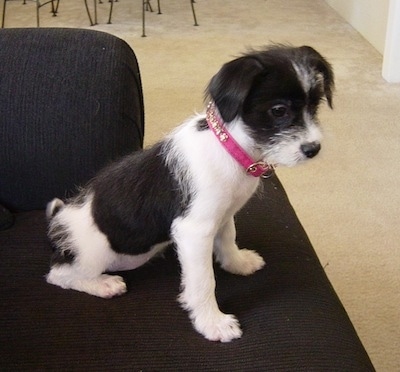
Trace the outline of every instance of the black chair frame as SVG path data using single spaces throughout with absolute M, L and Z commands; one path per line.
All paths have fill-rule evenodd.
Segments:
M 146 24 L 146 11 L 154 12 L 151 5 L 150 0 L 142 0 L 142 37 L 147 37 L 145 28 Z M 90 23 L 91 26 L 98 24 L 97 21 L 97 0 L 94 0 L 94 16 L 92 19 L 88 5 L 87 0 L 84 0 Z M 196 0 L 189 0 L 191 5 L 192 12 L 194 21 L 194 26 L 199 26 L 197 19 L 194 6 Z M 110 7 L 108 24 L 111 24 L 112 15 L 114 2 L 119 0 L 109 0 L 110 4 Z M 157 0 L 157 7 L 158 11 L 157 14 L 162 14 L 160 0 Z M 103 1 L 99 0 L 99 4 Z
M 40 8 L 48 4 L 51 4 L 51 14 L 52 12 L 55 17 L 57 14 L 59 3 L 60 0 L 48 0 L 42 3 L 38 0 L 30 0 L 36 2 L 36 9 L 37 27 L 40 27 L 40 19 L 39 12 Z M 7 2 L 12 1 L 14 0 L 3 0 L 3 6 L 2 21 L 1 28 L 4 28 L 5 23 L 6 7 Z M 27 0 L 23 0 L 23 5 L 27 4 Z

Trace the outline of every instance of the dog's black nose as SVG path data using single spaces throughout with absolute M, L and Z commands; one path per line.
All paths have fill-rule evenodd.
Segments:
M 317 155 L 320 150 L 321 146 L 319 142 L 310 142 L 312 143 L 308 143 L 301 145 L 301 150 L 307 158 L 312 158 Z

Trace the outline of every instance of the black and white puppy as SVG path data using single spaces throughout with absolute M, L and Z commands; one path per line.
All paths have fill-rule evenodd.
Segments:
M 213 270 L 213 255 L 223 269 L 235 274 L 250 275 L 264 266 L 264 259 L 253 250 L 239 249 L 235 242 L 234 216 L 256 190 L 260 181 L 252 173 L 254 167 L 245 168 L 224 146 L 225 136 L 232 137 L 241 150 L 267 171 L 274 165 L 291 166 L 315 156 L 320 148 L 321 134 L 317 118 L 318 105 L 324 98 L 332 107 L 333 74 L 330 64 L 311 47 L 272 46 L 258 51 L 253 51 L 225 64 L 212 79 L 207 89 L 207 96 L 212 102 L 213 111 L 191 117 L 163 140 L 150 148 L 130 155 L 104 169 L 74 198 L 65 203 L 57 198 L 49 203 L 47 210 L 49 221 L 49 237 L 55 249 L 47 279 L 48 283 L 106 298 L 120 295 L 126 292 L 126 285 L 120 276 L 106 274 L 111 272 L 134 269 L 144 264 L 171 243 L 175 245 L 181 266 L 182 291 L 178 300 L 188 312 L 196 330 L 210 340 L 226 342 L 241 337 L 242 332 L 235 316 L 221 313 L 215 297 L 215 280 Z M 217 132 L 212 127 L 214 122 Z

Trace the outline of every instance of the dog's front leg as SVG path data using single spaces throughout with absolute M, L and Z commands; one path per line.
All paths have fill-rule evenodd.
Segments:
M 234 219 L 232 216 L 220 229 L 215 237 L 214 246 L 214 251 L 217 261 L 220 263 L 222 268 L 230 273 L 242 275 L 249 275 L 262 268 L 265 264 L 263 259 L 256 251 L 245 249 L 239 249 L 236 243 L 236 231 Z
M 179 297 L 179 300 L 183 307 L 188 311 L 193 324 L 196 330 L 210 340 L 215 341 L 228 342 L 234 339 L 241 337 L 242 333 L 239 324 L 235 316 L 222 313 L 218 306 L 215 295 L 215 280 L 213 268 L 213 245 L 215 234 L 215 224 L 209 221 L 202 223 L 196 222 L 187 217 L 185 218 L 179 218 L 174 221 L 172 232 L 173 238 L 176 244 L 182 272 L 181 275 L 182 291 Z

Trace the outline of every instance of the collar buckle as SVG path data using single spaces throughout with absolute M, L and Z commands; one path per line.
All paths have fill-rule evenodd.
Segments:
M 259 161 L 252 164 L 246 169 L 246 173 L 250 174 L 256 177 L 268 178 L 272 176 L 274 172 L 274 167 L 262 161 Z

